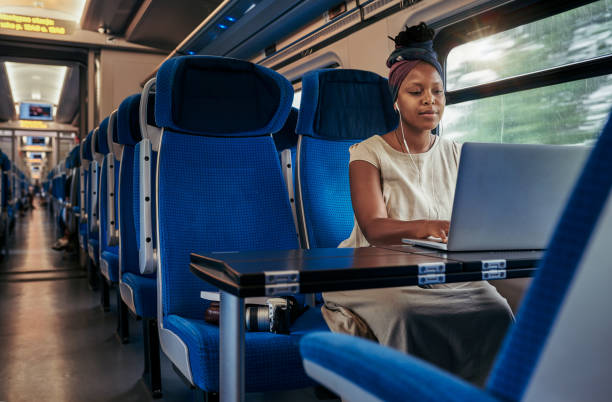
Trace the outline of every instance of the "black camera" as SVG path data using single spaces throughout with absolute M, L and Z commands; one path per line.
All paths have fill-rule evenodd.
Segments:
M 300 315 L 303 310 L 299 307 L 295 298 L 291 297 L 279 297 L 266 300 L 266 305 L 252 305 L 248 304 L 245 309 L 246 327 L 248 331 L 259 332 L 270 332 L 282 334 L 289 334 L 289 329 L 294 320 Z

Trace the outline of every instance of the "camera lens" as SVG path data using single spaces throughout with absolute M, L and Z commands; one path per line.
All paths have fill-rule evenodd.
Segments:
M 248 331 L 265 332 L 269 331 L 270 329 L 269 309 L 268 306 L 254 306 L 250 307 L 245 307 L 245 315 L 246 327 Z

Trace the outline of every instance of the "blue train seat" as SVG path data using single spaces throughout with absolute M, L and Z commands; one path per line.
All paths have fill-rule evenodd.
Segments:
M 113 152 L 113 144 L 112 137 L 115 129 L 116 111 L 108 117 L 106 130 L 102 129 L 102 124 L 97 137 L 97 153 L 101 155 L 100 175 L 98 199 L 99 223 L 98 238 L 100 258 L 99 262 L 100 272 L 102 276 L 102 290 L 101 299 L 102 307 L 107 312 L 110 308 L 109 292 L 111 286 L 119 281 L 118 234 L 116 228 L 117 220 L 115 214 L 116 209 L 115 200 L 116 189 L 114 184 L 118 182 L 119 161 L 117 161 Z
M 98 182 L 99 184 L 99 156 L 96 151 L 98 134 L 100 129 L 107 126 L 107 121 L 103 120 L 100 126 L 92 131 L 89 137 L 88 146 L 89 165 L 88 174 L 87 205 L 87 251 L 89 256 L 88 261 L 88 278 L 91 289 L 97 289 L 99 282 L 99 252 L 98 213 L 97 196 L 99 189 Z
M 612 334 L 612 322 L 608 311 L 612 298 L 608 289 L 612 276 L 609 266 L 609 246 L 612 235 L 612 171 L 612 118 L 605 127 L 588 160 L 558 223 L 540 267 L 520 307 L 515 325 L 510 329 L 484 389 L 477 388 L 452 375 L 418 359 L 365 340 L 336 334 L 312 334 L 302 340 L 301 349 L 308 373 L 347 399 L 368 401 L 375 400 L 427 401 L 440 400 L 467 401 L 506 401 L 583 400 L 586 394 L 589 400 L 609 400 L 612 384 L 607 379 L 612 368 L 608 344 Z
M 85 254 L 88 256 L 88 221 L 90 214 L 90 164 L 92 159 L 91 148 L 91 139 L 93 135 L 93 130 L 91 130 L 83 141 L 80 149 L 81 159 L 80 185 L 81 189 L 80 201 L 81 209 L 79 228 L 79 243 Z
M 296 131 L 299 135 L 297 151 L 297 194 L 298 214 L 305 248 L 336 247 L 349 236 L 353 227 L 354 217 L 351 202 L 348 170 L 350 146 L 375 134 L 386 134 L 398 125 L 398 117 L 394 111 L 386 79 L 370 71 L 326 69 L 312 71 L 304 75 L 302 82 L 302 98 Z
M 88 253 L 96 268 L 99 269 L 99 198 L 100 166 L 103 156 L 99 152 L 98 136 L 100 135 L 100 131 L 106 132 L 108 127 L 108 118 L 105 118 L 98 128 L 94 129 L 90 142 L 92 158 L 90 166 L 89 206 L 88 227 Z
M 68 218 L 68 227 L 71 234 L 78 234 L 78 226 L 80 211 L 79 203 L 80 183 L 79 179 L 80 175 L 80 168 L 81 164 L 80 157 L 80 145 L 76 145 L 70 152 L 66 160 L 66 167 L 69 179 L 69 188 L 65 189 L 68 195 L 66 202 L 66 214 Z
M 150 183 L 156 158 L 151 157 L 151 151 L 146 118 L 147 114 L 153 115 L 153 106 L 154 96 L 152 82 L 148 82 L 144 87 L 142 95 L 135 95 L 128 99 L 121 112 L 121 125 L 123 132 L 130 142 L 130 161 L 126 161 L 126 175 L 130 172 L 129 184 L 130 188 L 124 191 L 129 191 L 129 196 L 120 201 L 125 202 L 126 214 L 129 214 L 130 224 L 130 241 L 133 248 L 130 252 L 131 263 L 128 269 L 124 270 L 122 276 L 123 286 L 126 291 L 126 301 L 132 313 L 142 318 L 144 341 L 145 368 L 143 378 L 154 398 L 161 397 L 161 371 L 159 345 L 159 337 L 157 329 L 157 280 L 154 270 L 147 272 L 143 270 L 143 251 L 142 246 L 147 243 L 140 239 L 142 207 L 147 207 L 149 218 L 154 212 L 154 201 L 149 189 L 146 203 L 144 197 L 140 197 L 140 186 L 142 182 L 140 168 L 140 163 L 146 164 L 149 168 L 147 177 Z M 147 153 L 139 152 L 146 147 Z M 142 156 L 147 156 L 146 161 Z
M 134 200 L 138 192 L 138 175 L 135 154 L 136 145 L 142 140 L 139 117 L 141 107 L 141 95 L 137 94 L 127 98 L 121 103 L 118 113 L 118 142 L 123 145 L 120 176 L 120 190 L 121 197 L 119 201 L 120 227 L 120 290 L 122 305 L 126 306 L 133 315 L 142 318 L 143 325 L 145 366 L 143 377 L 150 390 L 155 398 L 161 397 L 161 368 L 160 363 L 159 340 L 157 328 L 157 302 L 156 293 L 157 289 L 155 273 L 145 274 L 140 273 L 139 254 L 137 243 L 137 227 L 135 216 L 140 212 L 134 207 L 138 205 Z M 120 309 L 120 314 L 124 320 L 121 326 L 126 326 L 127 315 Z M 119 335 L 124 339 L 128 333 L 124 331 Z M 148 90 L 145 85 L 145 94 Z
M 219 390 L 219 327 L 204 322 L 204 313 L 210 302 L 199 298 L 202 290 L 216 291 L 214 287 L 196 279 L 188 269 L 190 253 L 220 252 L 238 250 L 271 249 L 294 249 L 299 247 L 276 148 L 270 134 L 281 129 L 289 113 L 293 91 L 291 85 L 285 78 L 269 69 L 240 60 L 202 56 L 171 58 L 161 66 L 156 79 L 155 121 L 163 131 L 158 157 L 157 197 L 158 269 L 158 300 L 159 332 L 162 349 L 177 369 L 190 383 L 207 392 L 214 392 Z M 261 391 L 300 388 L 314 384 L 304 373 L 296 344 L 303 334 L 314 328 L 327 329 L 318 310 L 310 308 L 294 325 L 291 335 L 255 332 L 246 332 L 246 391 Z

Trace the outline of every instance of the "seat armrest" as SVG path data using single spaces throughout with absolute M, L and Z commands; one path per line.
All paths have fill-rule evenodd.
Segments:
M 115 225 L 116 224 L 116 220 L 115 197 L 117 196 L 115 193 L 115 172 L 117 161 L 116 161 L 113 153 L 107 153 L 106 158 L 107 195 L 106 193 L 107 200 L 106 229 L 106 241 L 109 246 L 113 246 L 118 245 L 118 232 Z
M 140 273 L 145 274 L 156 272 L 157 262 L 157 252 L 153 242 L 153 231 L 157 229 L 153 227 L 152 215 L 155 211 L 152 211 L 152 188 L 151 184 L 152 174 L 152 148 L 150 139 L 144 138 L 137 146 L 139 149 L 139 159 L 138 163 L 139 173 L 139 208 L 140 240 L 139 259 Z

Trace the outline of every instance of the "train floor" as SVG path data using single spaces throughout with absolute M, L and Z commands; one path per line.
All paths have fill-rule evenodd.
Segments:
M 121 344 L 115 334 L 117 317 L 115 288 L 111 292 L 111 311 L 104 313 L 100 306 L 100 293 L 88 289 L 85 272 L 79 265 L 77 257 L 50 249 L 55 240 L 56 229 L 50 214 L 45 208 L 38 207 L 17 220 L 13 234 L 9 242 L 9 253 L 0 264 L 0 402 L 37 401 L 153 401 L 141 377 L 144 368 L 141 322 L 130 319 L 130 343 Z M 162 381 L 163 397 L 158 401 L 189 401 L 193 399 L 193 393 L 173 369 L 170 363 L 162 353 Z M 258 393 L 247 394 L 247 401 L 318 401 L 312 388 L 288 392 Z

